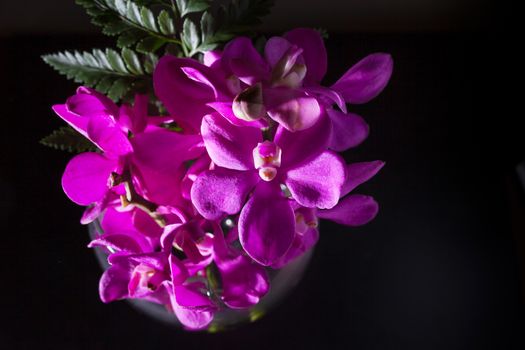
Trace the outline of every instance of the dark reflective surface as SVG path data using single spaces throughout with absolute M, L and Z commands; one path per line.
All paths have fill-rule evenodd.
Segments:
M 374 51 L 392 52 L 396 65 L 390 86 L 374 102 L 349 109 L 362 115 L 371 124 L 371 137 L 360 147 L 344 154 L 348 161 L 383 159 L 388 163 L 378 176 L 355 192 L 375 195 L 382 208 L 375 222 L 360 228 L 346 228 L 326 221 L 322 225 L 321 239 L 307 274 L 293 294 L 278 308 L 257 323 L 223 334 L 193 334 L 171 329 L 136 312 L 126 303 L 101 304 L 97 291 L 100 272 L 92 251 L 86 248 L 88 234 L 78 223 L 82 209 L 69 202 L 60 189 L 60 177 L 69 155 L 39 146 L 36 141 L 63 123 L 49 110 L 52 103 L 61 103 L 74 92 L 75 84 L 61 77 L 40 61 L 39 55 L 61 49 L 86 49 L 111 43 L 103 38 L 32 37 L 1 40 L 0 51 L 2 86 L 2 157 L 1 178 L 2 228 L 2 317 L 4 325 L 0 329 L 0 347 L 7 349 L 121 349 L 183 348 L 188 349 L 304 349 L 308 347 L 342 349 L 498 349 L 519 348 L 522 326 L 520 320 L 519 247 L 511 232 L 523 216 L 523 193 L 518 191 L 512 176 L 515 164 L 525 156 L 511 101 L 519 101 L 516 91 L 500 81 L 501 75 L 512 81 L 517 62 L 506 58 L 506 47 L 485 35 L 352 35 L 332 38 L 328 41 L 330 68 L 327 83 L 335 81 L 353 62 Z

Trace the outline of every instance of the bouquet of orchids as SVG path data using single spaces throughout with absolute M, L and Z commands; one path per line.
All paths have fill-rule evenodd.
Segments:
M 366 57 L 351 68 L 331 86 L 325 87 L 321 82 L 327 70 L 327 56 L 321 31 L 302 28 L 289 31 L 282 36 L 252 40 L 250 26 L 268 11 L 272 1 L 233 1 L 221 6 L 201 0 L 169 1 L 79 0 L 106 34 L 117 35 L 121 52 L 111 49 L 88 52 L 64 52 L 44 56 L 44 60 L 62 73 L 83 84 L 65 103 L 53 106 L 54 112 L 68 124 L 42 140 L 44 144 L 81 152 L 69 161 L 62 178 L 63 191 L 75 203 L 87 207 L 81 219 L 83 225 L 98 220 L 102 229 L 88 247 L 100 247 L 106 251 L 110 266 L 101 277 L 99 291 L 103 302 L 125 299 L 142 299 L 164 305 L 188 329 L 203 329 L 209 326 L 216 312 L 224 308 L 245 309 L 255 306 L 270 289 L 269 269 L 280 269 L 313 247 L 319 238 L 318 221 L 320 217 L 348 226 L 364 225 L 375 217 L 379 206 L 372 197 L 351 192 L 378 172 L 384 163 L 380 161 L 346 164 L 338 153 L 359 145 L 368 135 L 368 126 L 360 116 L 347 111 L 347 104 L 363 104 L 379 94 L 388 82 L 392 71 L 392 59 L 388 54 L 378 53 Z

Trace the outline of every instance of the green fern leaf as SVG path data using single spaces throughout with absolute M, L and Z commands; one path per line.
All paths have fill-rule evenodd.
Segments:
M 79 153 L 89 151 L 96 151 L 98 148 L 87 139 L 75 130 L 68 126 L 58 128 L 49 135 L 40 140 L 40 143 L 46 146 L 60 150 L 68 151 L 74 153 Z

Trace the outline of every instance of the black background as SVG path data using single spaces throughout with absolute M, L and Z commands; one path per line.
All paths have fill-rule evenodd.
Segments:
M 507 84 L 516 78 L 519 59 L 511 55 L 501 35 L 480 31 L 440 34 L 359 34 L 335 35 L 328 40 L 329 74 L 324 82 L 332 83 L 350 66 L 365 55 L 377 51 L 391 52 L 395 63 L 391 83 L 379 97 L 365 106 L 352 106 L 350 110 L 362 114 L 372 127 L 369 139 L 358 148 L 344 153 L 348 161 L 385 160 L 386 166 L 377 177 L 356 191 L 375 196 L 382 208 L 376 220 L 361 228 L 347 228 L 328 222 L 321 223 L 321 238 L 306 276 L 283 304 L 259 321 L 221 334 L 188 333 L 154 322 L 123 301 L 105 305 L 99 301 L 97 287 L 101 272 L 89 248 L 87 230 L 78 223 L 82 209 L 69 202 L 60 187 L 60 177 L 70 155 L 40 146 L 37 141 L 63 123 L 49 110 L 53 103 L 63 103 L 76 87 L 41 61 L 39 55 L 64 49 L 102 47 L 111 43 L 108 39 L 90 36 L 15 36 L 1 40 L 2 113 L 1 201 L 2 205 L 1 268 L 1 308 L 0 349 L 291 349 L 319 348 L 340 349 L 506 349 L 523 347 L 523 299 L 520 286 L 520 263 L 523 259 L 523 226 L 520 222 L 525 216 L 525 199 L 514 173 L 514 166 L 525 157 L 514 104 L 519 101 L 519 92 Z

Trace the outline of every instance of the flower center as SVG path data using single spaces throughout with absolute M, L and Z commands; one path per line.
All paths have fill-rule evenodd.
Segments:
M 313 209 L 309 208 L 303 208 L 296 209 L 295 213 L 296 227 L 296 232 L 302 235 L 306 233 L 309 229 L 313 228 L 317 228 L 318 224 L 318 220 Z
M 253 153 L 254 164 L 255 168 L 259 170 L 259 176 L 265 181 L 272 181 L 276 177 L 277 173 L 277 168 L 279 168 L 281 164 L 281 149 L 274 143 L 270 141 L 265 141 L 260 143 L 254 148 Z
M 128 288 L 130 295 L 142 295 L 149 292 L 156 290 L 157 288 L 164 279 L 161 272 L 160 273 L 153 268 L 147 265 L 143 264 L 138 264 L 134 269 L 131 275 L 130 282 L 129 280 Z

